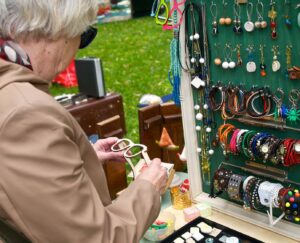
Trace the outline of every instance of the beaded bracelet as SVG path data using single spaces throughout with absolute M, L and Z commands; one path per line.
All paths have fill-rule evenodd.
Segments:
M 281 184 L 277 183 L 272 183 L 268 181 L 264 181 L 259 185 L 258 192 L 260 203 L 264 206 L 269 207 L 271 199 L 273 199 L 272 205 L 277 208 L 279 207 L 278 200 L 278 193 L 281 188 L 283 188 L 283 186 Z
M 256 133 L 255 131 L 247 131 L 243 137 L 242 144 L 242 150 L 244 154 L 246 157 L 251 158 L 252 156 L 249 151 L 248 148 L 248 146 L 247 146 L 249 143 L 251 139 Z
M 300 222 L 300 197 L 299 190 L 297 189 L 292 189 L 287 191 L 284 196 L 284 211 L 286 216 L 285 217 L 287 220 L 296 222 Z
M 214 173 L 213 182 L 211 185 L 210 197 L 215 197 L 223 193 L 227 189 L 229 180 L 233 172 L 223 168 L 220 168 Z M 214 189 L 218 190 L 217 191 L 215 194 Z
M 263 182 L 262 181 L 261 179 L 258 179 L 256 182 L 255 186 L 252 192 L 251 199 L 251 207 L 257 210 L 258 210 L 262 209 L 262 205 L 260 204 L 260 200 L 258 192 L 259 185 Z
M 255 186 L 256 182 L 258 179 L 254 177 L 250 179 L 247 184 L 243 194 L 244 209 L 249 210 L 251 209 L 251 198 L 253 190 Z

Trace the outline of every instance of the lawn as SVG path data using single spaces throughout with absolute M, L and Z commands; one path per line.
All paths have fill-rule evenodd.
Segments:
M 103 24 L 99 24 L 99 32 L 97 38 L 88 48 L 79 51 L 77 57 L 89 56 L 90 57 L 100 57 L 103 63 L 105 83 L 107 92 L 117 92 L 123 96 L 127 133 L 126 137 L 138 142 L 139 138 L 138 132 L 138 103 L 143 94 L 153 94 L 161 96 L 171 93 L 171 86 L 168 80 L 168 72 L 170 63 L 169 56 L 169 46 L 172 36 L 171 32 L 164 32 L 161 27 L 155 24 L 154 19 L 147 17 L 134 19 L 126 21 Z M 71 89 L 67 90 L 55 84 L 51 89 L 52 94 L 77 92 L 77 89 Z

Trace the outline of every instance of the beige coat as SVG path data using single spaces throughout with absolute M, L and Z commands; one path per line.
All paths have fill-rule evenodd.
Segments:
M 120 242 L 125 243 L 138 242 L 146 230 L 155 219 L 160 210 L 159 194 L 151 183 L 143 180 L 131 184 L 128 188 L 115 202 L 111 203 L 104 171 L 96 156 L 95 152 L 78 124 L 70 114 L 48 94 L 48 83 L 34 75 L 30 70 L 15 64 L 9 63 L 0 59 L 0 216 L 9 219 L 33 242 L 51 243 L 101 243 Z

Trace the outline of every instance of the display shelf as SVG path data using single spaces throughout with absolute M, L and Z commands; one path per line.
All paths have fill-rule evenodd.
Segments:
M 219 26 L 219 31 L 218 35 L 212 35 L 212 26 L 213 18 L 210 11 L 210 3 L 216 2 L 218 9 L 222 9 L 222 1 L 214 1 L 202 0 L 204 1 L 190 1 L 194 4 L 205 4 L 206 14 L 206 21 L 208 37 L 209 71 L 210 84 L 216 84 L 219 80 L 228 87 L 229 83 L 235 85 L 243 84 L 250 89 L 253 85 L 261 87 L 268 86 L 274 93 L 279 86 L 285 93 L 284 103 L 290 105 L 288 94 L 293 89 L 300 90 L 300 82 L 296 80 L 291 80 L 287 78 L 286 73 L 287 68 L 285 51 L 287 46 L 292 46 L 292 65 L 300 65 L 299 57 L 300 55 L 300 46 L 297 41 L 300 36 L 300 30 L 295 21 L 290 29 L 283 24 L 286 9 L 284 5 L 284 1 L 276 1 L 277 7 L 277 31 L 278 37 L 275 41 L 271 37 L 271 29 L 257 30 L 251 33 L 245 32 L 241 35 L 235 35 L 232 30 L 232 26 Z M 245 211 L 241 204 L 230 201 L 225 197 L 217 198 L 213 199 L 208 197 L 211 179 L 203 179 L 203 174 L 201 170 L 202 164 L 202 158 L 196 150 L 200 147 L 199 138 L 197 135 L 196 126 L 201 123 L 195 119 L 195 115 L 194 105 L 204 105 L 198 96 L 202 89 L 197 89 L 191 86 L 191 81 L 193 77 L 189 72 L 182 70 L 181 82 L 181 105 L 183 117 L 183 127 L 187 152 L 187 157 L 188 171 L 191 188 L 191 196 L 195 202 L 209 202 L 217 210 L 224 212 L 233 217 L 250 222 L 272 231 L 300 241 L 299 228 L 299 224 L 292 223 L 285 220 L 282 220 L 274 226 L 270 225 L 266 211 Z M 215 43 L 221 45 L 229 44 L 233 49 L 237 44 L 241 44 L 241 54 L 245 64 L 232 70 L 225 70 L 220 67 L 213 64 L 213 60 L 218 54 L 219 50 L 215 47 Z M 231 120 L 225 122 L 234 124 L 238 127 L 250 129 L 258 131 L 266 131 L 278 137 L 283 138 L 291 137 L 295 139 L 299 138 L 299 133 L 290 131 L 280 131 L 276 129 L 250 126 Z M 185 30 L 185 21 L 189 21 L 190 16 L 186 16 L 183 20 L 180 30 L 180 56 L 182 61 L 188 58 L 185 35 L 189 33 L 189 30 Z M 254 44 L 257 69 L 253 74 L 246 71 L 247 53 L 246 49 L 250 44 Z M 218 147 L 213 155 L 209 157 L 210 165 L 210 170 L 209 174 L 211 178 L 221 162 L 225 160 L 222 149 Z M 288 179 L 299 183 L 300 166 L 296 165 L 292 167 L 277 166 L 288 173 Z M 281 64 L 281 69 L 277 72 L 273 72 L 271 68 L 273 58 L 272 49 L 273 45 L 278 46 L 280 54 L 277 56 Z M 267 65 L 266 71 L 268 76 L 262 77 L 260 73 L 259 65 L 261 61 L 259 49 L 260 45 L 264 45 L 264 60 Z M 228 161 L 234 165 L 245 166 L 246 157 L 238 156 L 230 155 Z M 264 18 L 269 24 L 268 12 L 270 9 L 269 1 L 262 1 L 264 5 Z M 295 8 L 297 2 L 291 1 L 293 9 L 291 10 L 290 19 L 296 20 L 298 12 Z M 241 7 L 241 23 L 247 22 L 246 7 L 244 3 Z M 224 123 L 220 116 L 220 112 L 212 112 L 214 116 L 217 127 Z M 227 12 L 233 18 L 233 5 L 234 1 L 228 1 Z M 257 1 L 251 1 L 254 5 L 252 20 L 254 21 L 258 18 L 255 8 Z M 299 127 L 298 123 L 289 123 L 288 125 L 295 127 Z M 284 186 L 289 186 L 289 184 L 283 182 Z M 273 166 L 268 161 L 266 165 Z M 195 21 L 200 24 L 198 17 Z M 242 172 L 233 168 L 233 171 Z M 216 130 L 212 131 L 215 135 Z M 218 12 L 220 17 L 221 11 Z

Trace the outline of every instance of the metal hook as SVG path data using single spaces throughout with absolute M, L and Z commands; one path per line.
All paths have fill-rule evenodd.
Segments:
M 289 94 L 289 101 L 291 102 L 293 107 L 296 107 L 297 105 L 298 100 L 299 102 L 300 96 L 300 92 L 296 89 L 292 89 Z
M 253 3 L 251 2 L 249 2 L 248 1 L 246 10 L 248 21 L 251 21 L 251 17 L 253 12 Z
M 217 17 L 217 6 L 215 2 L 213 0 L 210 7 L 211 14 L 214 19 L 218 18 Z
M 277 89 L 273 96 L 274 98 L 275 103 L 279 104 L 278 105 L 278 106 L 281 105 L 284 97 L 284 92 L 282 88 L 277 88 Z
M 257 1 L 259 2 L 256 4 L 256 10 L 258 18 L 259 21 L 260 19 L 260 22 L 263 18 L 264 6 L 262 2 L 261 1 Z

